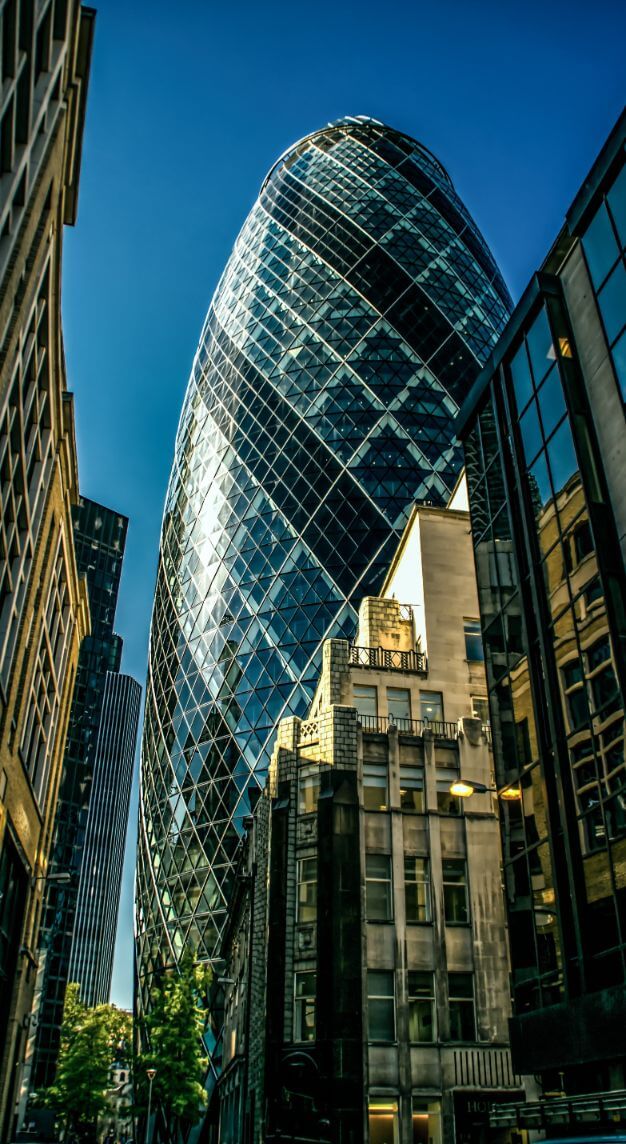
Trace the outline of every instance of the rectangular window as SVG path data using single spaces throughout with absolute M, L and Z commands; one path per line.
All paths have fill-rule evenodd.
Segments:
M 437 769 L 437 778 L 436 782 L 437 798 L 437 808 L 440 814 L 457 815 L 462 815 L 463 807 L 463 800 L 456 796 L 450 794 L 450 785 L 459 778 L 458 770 L 454 768 L 446 768 L 442 767 Z
M 434 1015 L 435 1011 L 434 996 L 434 977 L 432 972 L 409 971 L 407 977 L 408 1008 L 409 1022 L 409 1040 L 414 1043 L 432 1043 L 435 1039 Z
M 439 722 L 443 721 L 443 702 L 442 693 L 438 692 L 434 692 L 420 691 L 420 718 L 424 721 L 435 722 Z
M 365 809 L 379 811 L 388 809 L 388 774 L 386 765 L 364 763 L 363 769 L 363 804 Z
M 294 974 L 294 1041 L 302 1042 L 315 1040 L 316 1018 L 316 973 L 312 971 L 299 971 Z
M 393 916 L 392 891 L 391 857 L 387 855 L 368 853 L 366 857 L 366 917 L 368 921 L 391 921 Z
M 373 1097 L 368 1106 L 368 1126 L 369 1130 L 368 1137 L 370 1144 L 399 1144 L 398 1101 L 378 1098 Z
M 481 696 L 472 696 L 471 698 L 472 714 L 474 718 L 480 719 L 483 725 L 489 724 L 490 716 L 488 698 Z
M 373 970 L 368 970 L 367 974 L 368 996 L 368 1037 L 370 1041 L 395 1042 L 395 1000 L 394 977 L 393 971 Z
M 474 1001 L 473 976 L 471 973 L 448 973 L 448 981 L 450 1036 L 450 1041 L 467 1042 L 474 1041 L 476 1037 Z
M 442 863 L 443 877 L 444 907 L 444 916 L 447 924 L 468 924 L 469 915 L 466 862 L 462 859 L 444 859 Z
M 429 862 L 427 858 L 410 856 L 405 855 L 404 862 L 405 892 L 405 907 L 407 923 L 429 923 L 431 918 Z
M 354 704 L 360 716 L 377 717 L 378 712 L 377 701 L 377 688 L 373 686 L 359 684 L 355 684 L 353 690 Z
M 320 779 L 319 772 L 307 775 L 300 774 L 298 785 L 298 814 L 304 814 L 316 812 L 320 788 Z
M 480 620 L 470 620 L 466 619 L 464 622 L 464 631 L 466 655 L 467 660 L 471 662 L 483 662 L 484 655 L 480 623 Z
M 389 720 L 394 722 L 399 730 L 411 731 L 411 703 L 410 690 L 402 688 L 387 688 L 387 696 Z
M 410 1138 L 413 1144 L 441 1144 L 441 1102 L 430 1102 L 421 1097 L 412 1097 L 412 1134 Z
M 313 856 L 299 859 L 297 865 L 297 923 L 303 923 L 315 922 L 317 914 L 317 858 Z
M 424 780 L 424 773 L 422 768 L 400 766 L 400 804 L 402 809 L 422 813 L 425 809 Z

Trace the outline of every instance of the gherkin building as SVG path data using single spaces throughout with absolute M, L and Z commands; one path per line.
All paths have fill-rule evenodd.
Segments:
M 418 142 L 372 119 L 346 118 L 305 138 L 274 163 L 241 232 L 211 303 L 196 354 L 181 417 L 164 514 L 152 627 L 142 757 L 137 883 L 137 960 L 140 1006 L 160 965 L 176 963 L 189 943 L 207 960 L 215 956 L 226 917 L 234 855 L 244 820 L 266 775 L 274 728 L 281 716 L 305 714 L 317 681 L 324 638 L 353 636 L 358 603 L 364 595 L 376 593 L 414 501 L 443 506 L 458 478 L 462 456 L 452 428 L 457 409 L 506 322 L 512 303 L 485 242 L 438 160 Z

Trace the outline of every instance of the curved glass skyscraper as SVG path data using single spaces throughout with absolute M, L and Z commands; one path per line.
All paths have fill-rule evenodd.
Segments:
M 303 139 L 280 158 L 267 177 L 217 288 L 201 335 L 179 427 L 174 464 L 166 501 L 152 629 L 143 748 L 137 895 L 138 967 L 142 985 L 161 961 L 176 961 L 188 940 L 207 958 L 213 956 L 225 917 L 231 865 L 242 819 L 250 810 L 250 792 L 264 780 L 273 729 L 281 715 L 305 713 L 317 679 L 321 640 L 353 633 L 359 599 L 377 590 L 413 502 L 445 503 L 460 471 L 461 452 L 453 433 L 454 414 L 506 320 L 511 301 L 489 250 L 439 162 L 417 142 L 370 119 L 345 119 Z

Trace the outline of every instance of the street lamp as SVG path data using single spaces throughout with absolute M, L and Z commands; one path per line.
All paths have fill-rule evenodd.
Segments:
M 150 1122 L 151 1111 L 152 1089 L 153 1082 L 156 1075 L 156 1069 L 152 1068 L 147 1068 L 146 1073 L 149 1083 L 148 1111 L 147 1114 L 146 1129 L 145 1144 L 149 1144 Z
M 457 797 L 464 798 L 468 798 L 475 794 L 491 793 L 496 794 L 499 799 L 506 801 L 516 801 L 520 800 L 522 796 L 521 787 L 515 784 L 500 790 L 494 787 L 489 787 L 481 783 L 468 780 L 459 777 L 449 786 L 449 793 Z

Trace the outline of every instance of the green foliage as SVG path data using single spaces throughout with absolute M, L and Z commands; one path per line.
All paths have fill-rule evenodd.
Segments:
M 41 1094 L 44 1103 L 56 1110 L 66 1129 L 93 1124 L 107 1105 L 106 1093 L 109 1086 L 110 1069 L 114 1061 L 128 1061 L 132 1047 L 132 1017 L 110 1005 L 101 1005 L 94 1008 L 87 1008 L 80 999 L 80 986 L 74 982 L 67 986 L 61 1035 L 59 1062 L 54 1084 Z
M 137 1060 L 135 1076 L 141 1105 L 146 1107 L 148 1085 L 146 1070 L 153 1067 L 156 1071 L 153 1086 L 153 1106 L 160 1105 L 168 1133 L 173 1139 L 181 1121 L 196 1123 L 207 1100 L 202 1083 L 208 1064 L 202 1040 L 207 1020 L 207 996 L 212 977 L 211 968 L 198 962 L 193 952 L 187 951 L 183 956 L 176 972 L 166 975 L 152 996 L 152 1008 L 145 1018 L 145 1032 L 149 1050 Z

